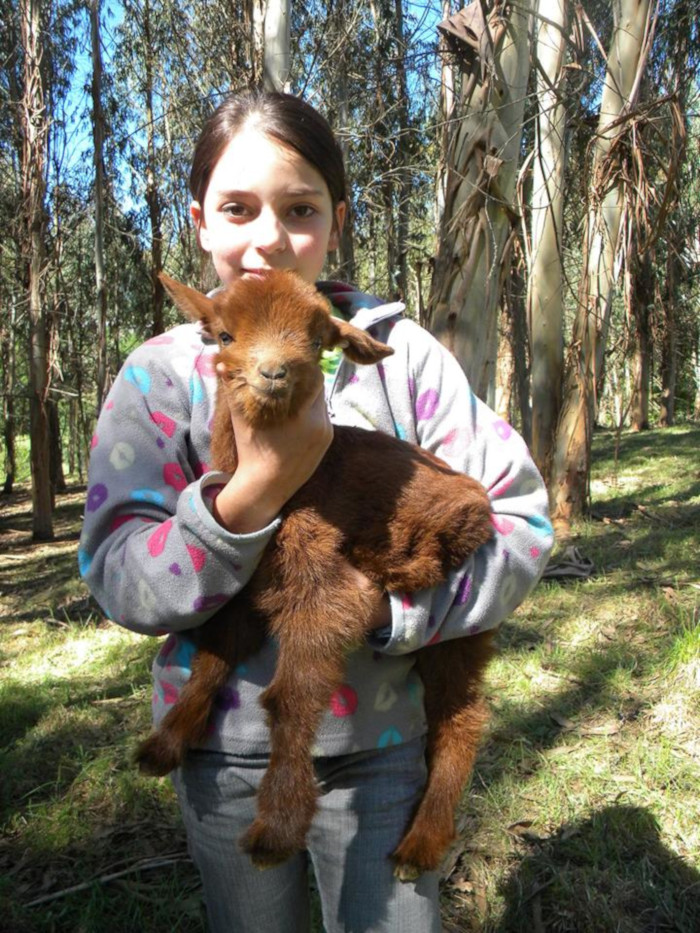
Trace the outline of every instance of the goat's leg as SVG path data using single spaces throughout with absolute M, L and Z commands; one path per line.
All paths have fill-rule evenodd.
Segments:
M 305 847 L 306 836 L 316 809 L 317 787 L 311 752 L 320 720 L 334 690 L 342 681 L 343 664 L 333 666 L 313 652 L 305 652 L 301 668 L 296 658 L 288 664 L 279 662 L 276 677 L 262 696 L 261 701 L 267 712 L 270 724 L 271 755 L 269 765 L 258 792 L 258 812 L 254 821 L 241 839 L 242 848 L 249 854 L 257 867 L 266 868 L 278 864 Z M 325 670 L 319 674 L 318 663 L 324 664 Z
M 306 836 L 316 809 L 317 787 L 311 752 L 321 718 L 329 706 L 332 695 L 342 682 L 347 652 L 362 640 L 380 594 L 358 592 L 355 580 L 343 562 L 336 567 L 326 565 L 327 577 L 333 584 L 309 589 L 295 604 L 304 610 L 288 607 L 284 615 L 271 621 L 271 629 L 279 638 L 279 654 L 275 677 L 260 699 L 269 716 L 271 752 L 270 763 L 258 793 L 258 815 L 241 840 L 242 848 L 250 854 L 255 865 L 264 868 L 280 863 L 305 846 Z
M 175 704 L 152 734 L 138 748 L 135 759 L 141 771 L 154 776 L 164 776 L 180 765 L 188 749 L 204 741 L 217 692 L 225 685 L 234 667 L 260 649 L 265 636 L 264 622 L 253 614 L 241 599 L 238 609 L 233 611 L 228 607 L 220 611 L 202 627 L 198 647 L 193 659 L 191 675 Z
M 487 715 L 481 692 L 483 674 L 492 652 L 490 645 L 493 633 L 487 632 L 421 649 L 417 656 L 417 665 L 425 686 L 425 698 L 428 723 L 428 778 L 424 794 L 407 832 L 392 856 L 396 866 L 395 875 L 402 881 L 414 880 L 420 873 L 438 869 L 448 847 L 455 837 L 454 815 L 464 787 L 470 775 Z

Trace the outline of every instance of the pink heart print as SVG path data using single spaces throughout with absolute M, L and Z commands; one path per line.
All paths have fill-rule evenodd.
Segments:
M 152 557 L 158 557 L 163 551 L 172 526 L 172 520 L 169 519 L 161 525 L 151 534 L 147 540 L 147 547 Z

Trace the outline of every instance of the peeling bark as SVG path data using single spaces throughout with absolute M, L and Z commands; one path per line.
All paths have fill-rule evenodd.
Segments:
M 480 57 L 473 58 L 470 73 L 464 75 L 460 102 L 454 110 L 461 115 L 453 130 L 444 206 L 430 300 L 429 316 L 430 330 L 456 357 L 464 369 L 476 394 L 493 402 L 498 332 L 498 317 L 506 264 L 518 216 L 514 200 L 529 64 L 528 13 L 521 7 L 493 9 L 485 22 L 481 17 L 481 5 L 477 0 L 461 12 L 470 17 L 469 28 L 476 35 L 475 44 L 480 50 Z

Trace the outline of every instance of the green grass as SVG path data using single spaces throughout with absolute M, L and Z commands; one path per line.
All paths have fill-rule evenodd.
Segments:
M 476 768 L 471 794 L 465 798 L 466 846 L 444 891 L 447 929 L 490 931 L 684 931 L 700 931 L 700 630 L 698 626 L 700 495 L 700 430 L 687 427 L 622 437 L 619 461 L 615 462 L 613 434 L 596 437 L 592 518 L 575 526 L 574 543 L 595 562 L 596 574 L 587 582 L 541 583 L 525 605 L 501 628 L 499 657 L 490 669 L 491 729 Z
M 618 458 L 612 432 L 596 436 L 592 517 L 574 527 L 574 543 L 595 562 L 596 574 L 586 582 L 542 583 L 499 633 L 499 654 L 487 678 L 492 718 L 463 807 L 464 831 L 442 890 L 444 929 L 480 933 L 638 933 L 700 930 L 700 632 L 698 625 L 700 494 L 699 427 L 622 435 Z M 50 931 L 204 931 L 199 884 L 187 851 L 170 783 L 142 778 L 129 762 L 135 743 L 148 729 L 151 660 L 155 643 L 105 623 L 77 577 L 74 562 L 83 490 L 75 489 L 59 500 L 56 543 L 30 544 L 31 508 L 25 489 L 4 504 L 0 525 L 0 589 L 0 931 L 42 933 Z M 79 884 L 87 886 L 32 907 L 31 902 Z

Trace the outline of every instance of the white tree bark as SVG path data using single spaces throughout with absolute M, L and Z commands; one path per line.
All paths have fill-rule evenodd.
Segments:
M 498 314 L 505 259 L 518 212 L 513 207 L 529 67 L 528 11 L 523 7 L 513 6 L 505 19 L 498 9 L 489 15 L 489 31 L 479 43 L 483 54 L 470 78 L 465 74 L 459 110 L 461 118 L 454 132 L 448 168 L 448 180 L 431 296 L 430 329 L 460 362 L 477 394 L 493 403 L 497 346 Z M 479 7 L 479 0 L 469 7 Z
M 445 205 L 447 178 L 447 161 L 450 148 L 452 121 L 455 102 L 455 66 L 449 54 L 445 38 L 441 36 L 439 48 L 442 53 L 441 64 L 441 76 L 439 118 L 441 122 L 439 136 L 440 141 L 439 162 L 436 177 L 435 217 L 436 227 L 440 225 Z M 442 0 L 442 11 L 443 19 L 447 19 L 451 12 L 451 0 Z
M 563 368 L 563 305 L 562 226 L 564 198 L 564 174 L 566 159 L 566 114 L 562 94 L 564 75 L 563 67 L 566 42 L 566 0 L 539 0 L 535 23 L 538 114 L 532 176 L 530 265 L 527 296 L 531 351 L 532 406 L 532 430 L 531 449 L 536 463 L 544 476 L 549 472 L 552 448 L 560 405 Z
M 289 90 L 290 62 L 290 0 L 268 0 L 264 5 L 264 29 L 263 80 L 264 86 L 268 90 L 285 92 Z

